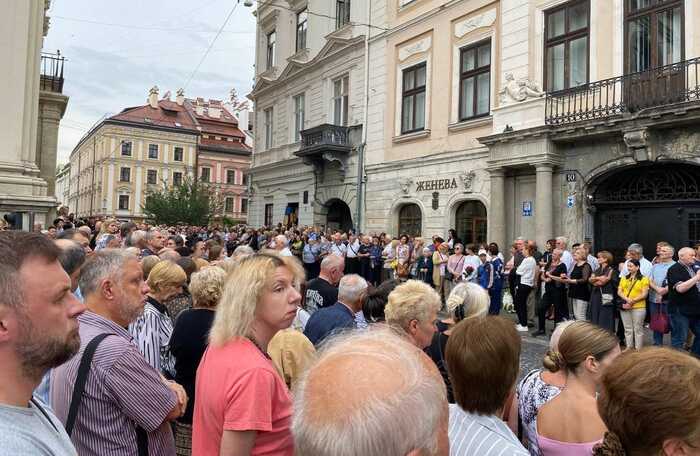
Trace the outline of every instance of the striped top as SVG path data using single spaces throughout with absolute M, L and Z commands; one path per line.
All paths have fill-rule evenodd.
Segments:
M 174 378 L 174 360 L 169 349 L 169 344 L 173 329 L 173 324 L 166 307 L 149 296 L 145 305 L 143 312 L 135 321 L 130 324 L 128 329 L 136 345 L 146 360 L 157 372 L 169 374 L 170 378 Z
M 137 456 L 136 424 L 148 432 L 149 456 L 174 455 L 175 451 L 173 437 L 169 423 L 164 420 L 177 403 L 176 395 L 164 384 L 159 375 L 145 360 L 133 343 L 130 335 L 126 329 L 107 319 L 88 310 L 78 317 L 81 346 L 79 353 L 66 363 L 53 370 L 51 395 L 53 408 L 57 416 L 65 426 L 78 368 L 85 347 L 97 335 L 107 333 L 111 335 L 102 341 L 94 355 L 84 393 L 71 438 L 79 454 L 84 455 L 117 456 Z
M 455 404 L 450 404 L 449 428 L 448 432 L 450 444 L 450 456 L 529 456 L 529 454 L 506 424 L 496 416 L 485 416 L 468 413 Z

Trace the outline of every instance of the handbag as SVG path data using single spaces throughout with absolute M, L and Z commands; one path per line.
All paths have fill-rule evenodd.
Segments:
M 601 292 L 601 304 L 604 306 L 611 306 L 613 303 L 613 294 L 611 293 L 602 293 L 602 289 Z
M 650 329 L 654 331 L 659 333 L 666 334 L 670 332 L 669 317 L 667 312 L 665 303 L 660 303 L 656 312 L 652 313 L 650 320 Z
M 408 277 L 409 275 L 410 265 L 407 263 L 397 263 L 396 270 L 397 277 L 402 278 Z
M 456 277 L 454 274 L 449 271 L 449 267 L 448 269 L 446 265 L 445 278 L 446 280 L 453 281 Z M 464 259 L 464 255 L 457 264 L 457 266 L 455 269 L 459 270 L 462 268 L 458 265 L 461 265 Z

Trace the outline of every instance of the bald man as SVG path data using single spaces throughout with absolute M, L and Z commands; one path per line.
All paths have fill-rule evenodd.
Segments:
M 311 315 L 320 308 L 329 307 L 336 303 L 338 295 L 337 285 L 343 276 L 344 270 L 344 258 L 336 255 L 329 255 L 324 257 L 321 263 L 319 277 L 308 282 L 306 290 L 306 296 L 305 303 L 306 309 Z
M 300 380 L 295 391 L 292 430 L 294 436 L 296 453 L 308 456 L 333 456 L 339 454 L 346 456 L 446 456 L 450 453 L 447 433 L 448 409 L 444 383 L 434 364 L 423 352 L 386 327 L 370 331 L 356 332 L 337 337 L 321 354 L 317 361 Z M 353 373 L 362 372 L 362 382 Z

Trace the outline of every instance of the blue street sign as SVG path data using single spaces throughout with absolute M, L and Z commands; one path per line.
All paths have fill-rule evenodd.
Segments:
M 567 200 L 566 204 L 567 208 L 573 208 L 575 204 L 575 196 L 573 195 L 569 195 L 568 197 L 567 195 Z
M 522 206 L 522 216 L 524 217 L 528 217 L 532 216 L 532 201 L 523 201 Z

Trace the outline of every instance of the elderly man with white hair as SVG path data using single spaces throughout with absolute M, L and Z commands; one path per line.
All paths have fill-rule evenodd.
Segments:
M 274 248 L 278 253 L 279 255 L 284 256 L 293 256 L 293 255 L 288 246 L 288 240 L 286 236 L 281 234 L 274 237 Z
M 307 456 L 446 456 L 450 453 L 447 433 L 448 411 L 444 385 L 434 364 L 418 348 L 386 327 L 369 331 L 352 333 L 336 337 L 321 354 L 315 364 L 310 367 L 295 388 L 292 429 L 296 454 Z M 362 372 L 362 382 L 357 382 L 357 372 Z
M 334 332 L 344 329 L 351 329 L 357 327 L 356 320 L 356 314 L 361 312 L 363 302 L 368 286 L 366 280 L 357 274 L 351 274 L 343 277 L 340 281 L 337 302 L 333 305 L 329 307 L 320 309 L 312 314 L 306 325 L 304 333 L 313 344 L 317 346 L 327 337 Z
M 640 273 L 645 277 L 651 277 L 652 270 L 653 264 L 643 256 L 643 246 L 637 243 L 633 243 L 628 246 L 627 252 L 628 256 L 628 260 L 627 262 L 626 260 L 620 273 L 621 276 L 626 276 L 628 273 L 628 262 L 630 260 L 637 259 L 640 263 Z

